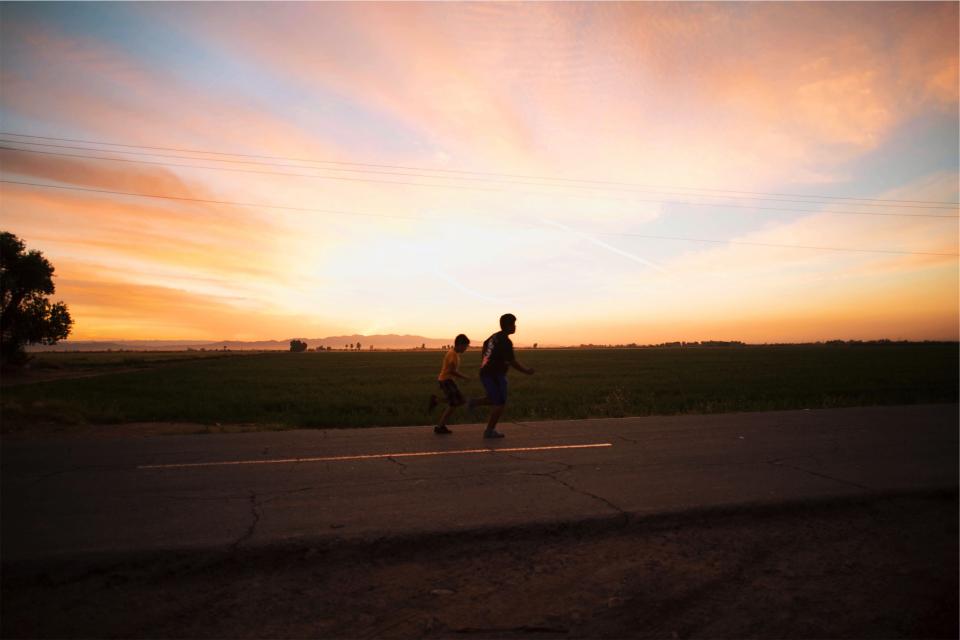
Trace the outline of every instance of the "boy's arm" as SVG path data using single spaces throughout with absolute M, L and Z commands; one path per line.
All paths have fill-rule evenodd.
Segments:
M 510 366 L 528 375 L 532 375 L 536 371 L 532 368 L 528 368 L 522 365 L 519 361 L 514 358 L 514 359 L 509 362 Z

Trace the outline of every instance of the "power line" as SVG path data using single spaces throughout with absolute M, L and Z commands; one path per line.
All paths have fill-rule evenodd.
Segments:
M 847 206 L 847 204 L 783 198 L 681 193 L 635 187 L 609 187 L 580 184 L 555 184 L 540 182 L 528 182 L 520 180 L 507 180 L 485 177 L 431 175 L 423 173 L 407 173 L 366 169 L 326 167 L 318 167 L 299 164 L 281 164 L 251 160 L 244 160 L 161 154 L 153 152 L 129 151 L 47 143 L 0 139 L 0 144 L 14 144 L 82 151 L 132 155 L 189 160 L 214 161 L 212 162 L 327 171 L 331 171 L 444 180 L 464 180 L 474 182 L 489 182 L 512 185 L 522 185 L 553 188 L 608 190 L 632 193 L 646 193 L 673 196 L 709 198 L 720 198 L 806 204 Z M 879 207 L 891 207 L 915 209 L 942 209 L 953 208 L 942 205 L 922 205 L 894 203 L 861 202 L 852 204 L 848 206 Z M 709 206 L 714 203 L 695 203 L 702 206 Z M 722 206 L 730 203 L 718 203 L 717 206 Z
M 919 252 L 913 251 L 866 249 L 784 244 L 752 242 L 748 241 L 721 240 L 652 235 L 629 233 L 601 233 L 595 235 L 626 236 L 662 240 L 669 240 L 756 246 L 765 247 L 844 252 L 872 253 L 906 255 L 916 255 L 950 257 L 960 257 L 960 254 L 954 253 Z
M 750 200 L 807 204 L 834 204 L 840 206 L 848 206 L 846 203 L 835 203 L 767 197 L 746 197 L 729 195 L 690 194 L 634 187 L 608 187 L 577 184 L 555 184 L 517 180 L 507 180 L 484 177 L 456 176 L 442 176 L 419 173 L 405 173 L 394 171 L 384 171 L 368 169 L 319 167 L 296 164 L 281 164 L 251 160 L 244 160 L 161 154 L 153 152 L 129 151 L 47 143 L 41 143 L 0 139 L 0 144 L 14 144 L 82 151 L 132 155 L 176 159 L 209 161 L 225 163 L 314 170 L 331 171 L 444 180 L 465 180 L 475 182 L 489 182 L 513 185 L 523 185 L 552 188 L 564 188 L 619 191 L 631 193 L 645 193 L 688 197 L 692 195 L 703 198 L 723 198 L 739 200 Z M 915 209 L 942 209 L 953 208 L 942 205 L 924 205 L 893 203 L 862 202 L 849 204 L 849 206 L 879 207 L 891 207 Z M 695 203 L 704 206 L 708 206 L 714 203 Z M 717 206 L 724 206 L 730 203 L 717 203 Z
M 24 153 L 95 160 L 185 168 L 201 169 L 258 174 L 263 175 L 278 175 L 343 181 L 385 184 L 493 192 L 504 192 L 504 189 L 453 184 L 445 184 L 382 180 L 377 179 L 270 171 L 232 167 L 221 167 L 175 163 L 126 158 L 119 158 L 27 149 L 5 146 L 0 146 L 0 150 L 4 150 Z M 820 211 L 808 209 L 795 209 L 726 203 L 710 203 L 661 200 L 640 198 L 627 198 L 631 202 L 664 205 L 668 204 L 689 206 L 734 208 L 755 211 L 772 211 L 785 213 L 888 217 L 959 219 L 957 215 L 945 214 L 907 214 L 886 212 L 842 211 Z M 524 193 L 551 197 L 557 195 L 526 191 L 520 191 Z M 588 198 L 592 196 L 565 193 L 565 197 Z M 611 196 L 599 196 L 602 197 L 623 200 L 626 198 Z
M 301 207 L 232 201 L 165 195 L 118 191 L 61 185 L 55 185 L 0 179 L 0 183 L 65 190 L 105 194 L 171 200 L 256 208 L 288 210 L 293 211 L 342 215 L 385 218 L 405 219 L 420 221 L 429 221 L 433 218 L 419 216 L 406 216 L 390 214 L 378 214 L 328 209 Z
M 237 157 L 337 165 L 396 169 L 426 172 L 489 176 L 508 178 L 543 180 L 558 182 L 574 182 L 629 187 L 641 190 L 648 189 L 677 189 L 691 191 L 708 191 L 755 196 L 774 196 L 857 201 L 852 203 L 864 206 L 896 206 L 908 203 L 938 205 L 944 206 L 919 208 L 954 208 L 960 203 L 940 201 L 870 198 L 800 194 L 771 192 L 746 191 L 675 186 L 669 187 L 645 185 L 634 183 L 603 180 L 571 178 L 436 168 L 430 168 L 402 165 L 377 164 L 264 155 L 189 149 L 171 147 L 122 144 L 113 142 L 31 135 L 0 131 L 0 135 L 46 140 L 121 147 L 135 149 L 145 149 L 200 154 L 225 155 Z M 701 195 L 705 197 L 737 197 L 702 194 L 682 194 L 686 195 Z M 798 202 L 824 203 L 808 200 L 803 200 Z M 867 204 L 871 202 L 878 203 L 898 203 L 896 204 Z M 92 149 L 96 151 L 112 151 L 107 149 Z M 205 158 L 225 162 L 229 160 Z M 121 151 L 113 151 L 117 153 L 125 153 Z
M 389 184 L 408 186 L 441 187 L 442 188 L 502 192 L 503 189 L 476 187 L 464 185 L 452 185 L 428 183 L 420 183 L 404 181 L 395 181 L 309 174 L 269 171 L 250 169 L 183 164 L 125 158 L 117 158 L 35 150 L 31 149 L 23 149 L 0 145 L 0 149 L 4 150 L 35 154 L 119 162 L 155 165 L 171 167 L 190 168 L 270 175 L 277 175 L 357 182 Z M 323 167 L 316 170 L 325 170 Z
M 421 221 L 432 221 L 437 219 L 425 217 L 402 216 L 333 210 L 317 209 L 266 204 L 204 199 L 196 198 L 109 190 L 46 184 L 0 179 L 0 183 L 12 184 L 35 187 L 127 196 L 149 198 L 154 198 L 226 205 L 327 213 L 340 215 L 410 219 Z M 594 235 L 625 237 L 635 237 L 660 240 L 729 244 L 810 250 L 880 254 L 917 255 L 947 257 L 960 257 L 960 254 L 931 252 L 833 247 L 781 244 L 668 236 L 651 235 L 621 232 L 602 232 Z M 531 225 L 524 225 L 533 228 L 544 229 Z

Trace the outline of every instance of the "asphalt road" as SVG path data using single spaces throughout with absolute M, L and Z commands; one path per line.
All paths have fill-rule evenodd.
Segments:
M 361 539 L 611 518 L 634 520 L 647 516 L 724 506 L 750 505 L 958 487 L 958 404 L 502 424 L 505 440 L 482 441 L 480 425 L 459 425 L 452 436 L 435 436 L 428 426 L 338 430 L 309 430 L 236 434 L 17 441 L 2 442 L 2 557 L 5 562 L 86 554 L 177 549 L 225 549 L 273 545 L 277 543 Z

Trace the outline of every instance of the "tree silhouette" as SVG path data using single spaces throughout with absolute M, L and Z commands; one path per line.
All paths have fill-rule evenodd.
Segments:
M 361 343 L 358 341 L 356 344 L 356 350 L 359 351 L 361 350 Z
M 0 305 L 0 363 L 22 364 L 26 359 L 24 345 L 37 343 L 52 345 L 68 337 L 73 321 L 64 302 L 50 303 L 46 296 L 54 293 L 55 289 L 53 282 L 54 267 L 39 251 L 33 250 L 27 252 L 24 243 L 12 233 L 0 231 Z
M 307 350 L 308 346 L 306 342 L 298 339 L 290 340 L 290 352 L 303 352 Z

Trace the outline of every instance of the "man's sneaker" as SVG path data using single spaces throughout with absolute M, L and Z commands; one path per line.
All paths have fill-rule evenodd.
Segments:
M 502 438 L 505 437 L 504 434 L 499 432 L 495 430 L 485 430 L 483 434 L 483 438 L 488 439 Z
M 444 425 L 438 425 L 434 427 L 434 433 L 439 434 L 450 434 L 453 432 Z
M 436 395 L 431 395 L 429 400 L 428 407 L 428 413 L 432 412 L 432 410 L 436 407 L 438 403 L 438 399 Z

